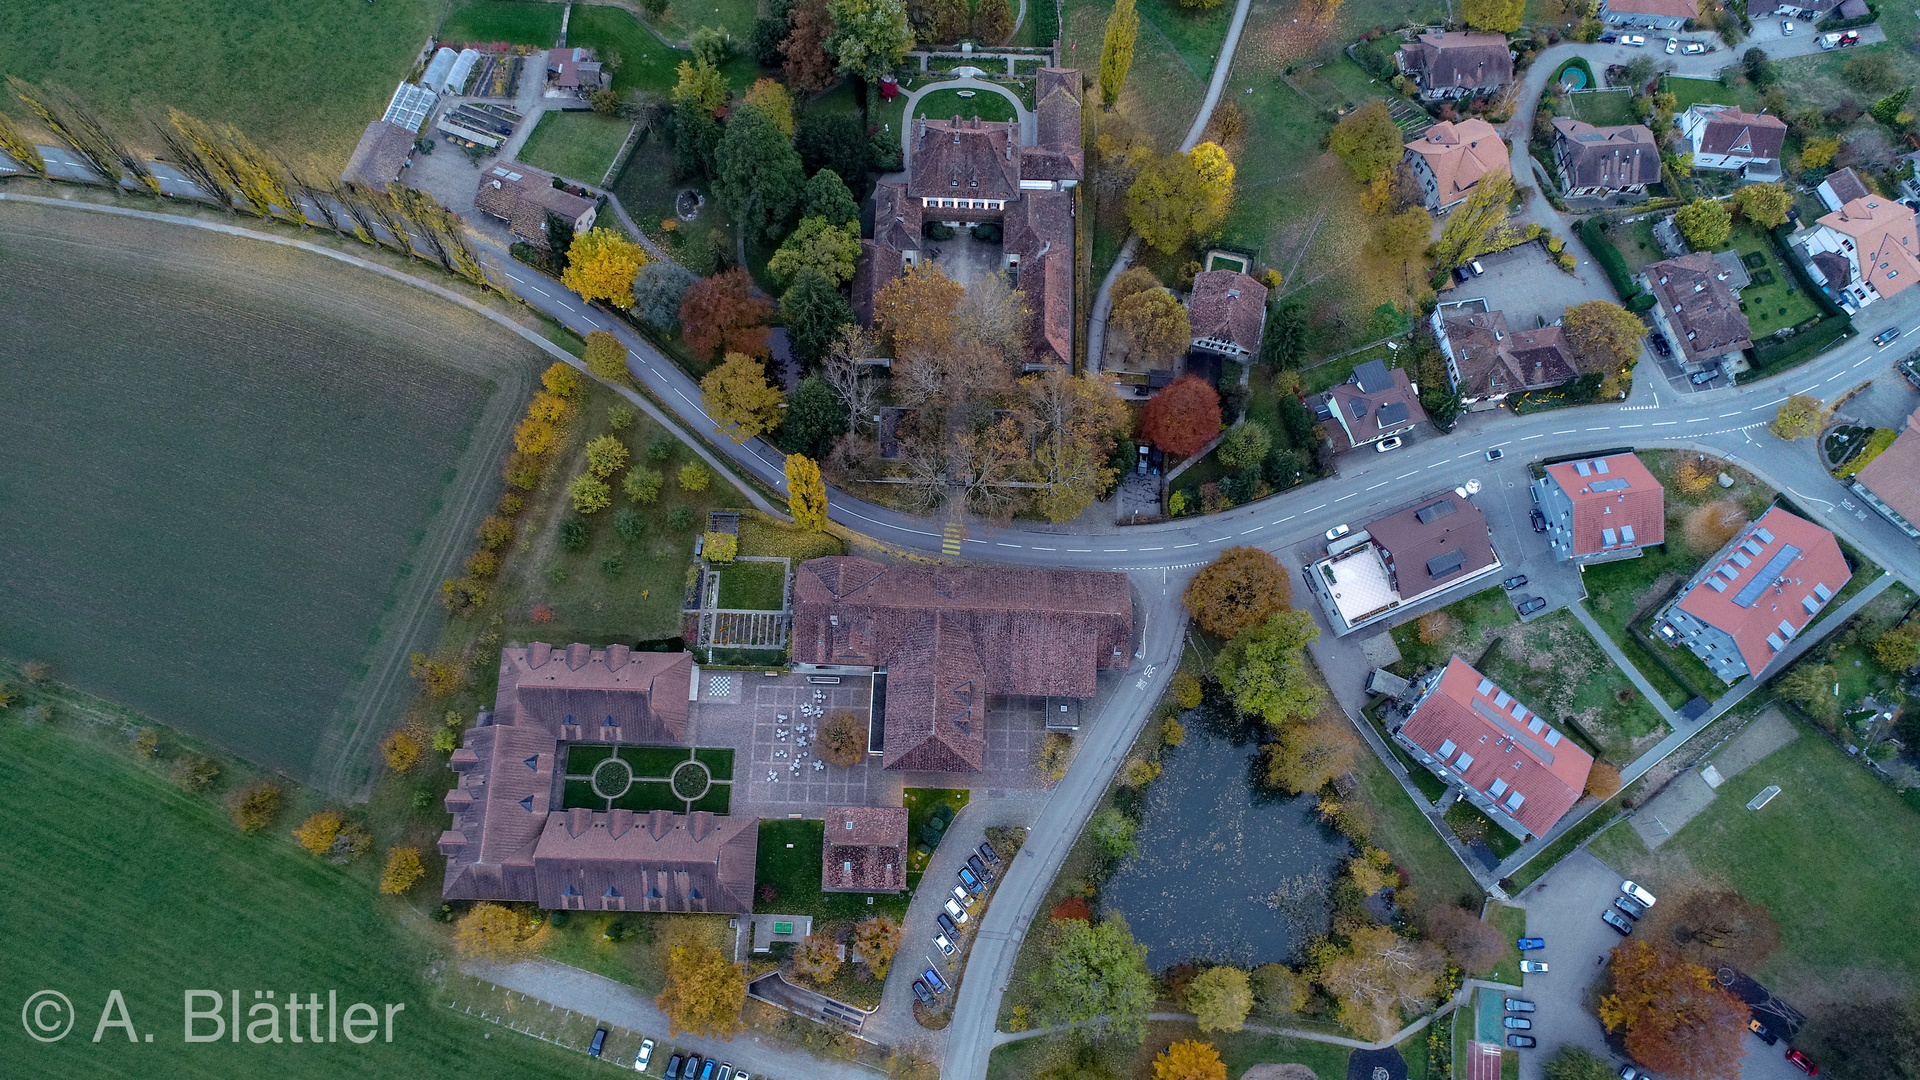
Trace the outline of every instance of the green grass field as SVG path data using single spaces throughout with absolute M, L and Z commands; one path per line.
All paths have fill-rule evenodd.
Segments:
M 518 160 L 561 176 L 599 187 L 633 126 L 630 120 L 603 117 L 586 110 L 545 112 L 518 155 Z
M 210 121 L 235 123 L 259 142 L 298 164 L 313 159 L 337 174 L 369 121 L 376 120 L 432 28 L 440 6 L 427 0 L 318 0 L 203 0 L 74 0 L 64 3 L 13 3 L 0 6 L 0 70 L 31 80 L 58 82 L 77 92 L 133 142 L 157 151 L 137 107 L 178 107 Z M 24 120 L 26 113 L 9 92 L 7 110 Z
M 940 90 L 928 94 L 916 104 L 914 116 L 947 121 L 956 115 L 968 120 L 977 116 L 984 122 L 1004 122 L 1015 117 L 1013 103 L 997 93 L 973 91 Z M 972 94 L 968 98 L 961 94 Z
M 430 648 L 444 621 L 436 586 L 467 555 L 473 528 L 492 502 L 510 430 L 541 361 L 531 345 L 451 305 L 305 253 L 175 227 L 19 206 L 1 212 L 10 316 L 0 334 L 0 416 L 11 445 L 0 501 L 34 511 L 0 516 L 0 656 L 51 660 L 65 680 L 302 778 L 350 765 L 332 780 L 351 788 L 376 739 L 414 690 L 406 676 L 408 654 Z
M 810 915 L 818 921 L 862 919 L 879 913 L 903 920 L 910 894 L 825 893 L 821 888 L 824 835 L 824 822 L 816 819 L 762 819 L 759 828 L 755 881 L 757 890 L 771 886 L 776 894 L 771 901 L 756 900 L 763 909 L 787 914 Z
M 1749 271 L 1755 282 L 1740 292 L 1740 307 L 1747 315 L 1753 337 L 1756 341 L 1780 329 L 1797 325 L 1820 314 L 1819 306 L 1798 285 L 1791 272 L 1783 265 L 1771 239 L 1763 230 L 1744 222 L 1735 227 L 1728 242 L 1720 249 L 1737 251 L 1744 257 L 1757 252 L 1767 260 L 1763 266 Z M 1772 280 L 1762 285 L 1763 275 L 1770 275 Z
M 1625 88 L 1617 90 L 1602 90 L 1568 95 L 1569 115 L 1596 126 L 1616 126 L 1637 123 L 1630 107 L 1631 92 Z
M 451 42 L 503 42 L 546 48 L 554 46 L 558 41 L 564 9 L 562 5 L 531 0 L 469 0 L 448 14 L 438 32 L 439 39 Z
M 1349 1050 L 1339 1045 L 1269 1035 L 1252 1031 L 1202 1033 L 1192 1024 L 1150 1021 L 1146 1040 L 1136 1048 L 1127 1040 L 1110 1040 L 1093 1051 L 1108 1076 L 1154 1077 L 1153 1059 L 1175 1041 L 1195 1039 L 1213 1044 L 1227 1067 L 1226 1076 L 1239 1077 L 1255 1065 L 1266 1063 L 1296 1063 L 1306 1066 L 1321 1080 L 1345 1080 Z M 1075 1060 L 1074 1055 L 1084 1052 L 1085 1043 L 1071 1033 L 1052 1033 L 1001 1045 L 995 1049 L 988 1063 L 987 1080 L 1030 1080 Z M 1424 1052 L 1424 1038 L 1417 1043 Z M 1413 1076 L 1426 1076 L 1423 1069 Z
M 1690 78 L 1669 75 L 1662 78 L 1660 89 L 1664 92 L 1675 94 L 1677 102 L 1674 114 L 1682 113 L 1696 103 L 1723 104 L 1737 104 L 1737 95 L 1721 84 L 1718 80 Z
M 727 566 L 720 573 L 719 604 L 720 608 L 779 611 L 784 607 L 785 565 L 780 563 L 744 562 Z
M 138 1075 L 175 1078 L 397 1076 L 425 1078 L 494 1075 L 561 1077 L 599 1075 L 587 1059 L 435 1005 L 438 989 L 426 973 L 440 929 L 414 910 L 379 902 L 374 887 L 378 856 L 341 869 L 298 850 L 285 835 L 297 816 L 253 837 L 237 832 L 213 798 L 187 794 L 133 758 L 118 728 L 98 728 L 63 711 L 52 725 L 0 724 L 0 781 L 23 808 L 0 840 L 9 880 L 0 904 L 12 941 L 0 991 L 10 1003 L 49 988 L 68 995 L 77 1014 L 74 1034 L 55 1044 L 32 1043 L 16 1025 L 0 1040 L 9 1078 L 61 1080 Z M 250 1008 L 253 990 L 338 995 L 339 1003 L 405 1004 L 395 1018 L 393 1042 L 262 1045 L 183 1042 L 182 994 L 196 988 L 239 990 Z M 117 1028 L 96 1044 L 89 1037 L 111 989 L 120 991 L 136 1029 L 154 1040 L 130 1045 Z M 51 899 L 85 897 L 84 908 Z
M 663 93 L 676 85 L 678 62 L 692 59 L 686 50 L 670 46 L 626 9 L 610 6 L 575 6 L 568 27 L 568 45 L 596 48 L 604 62 L 617 53 L 620 61 L 613 88 L 624 94 L 635 89 Z M 759 76 L 760 70 L 750 56 L 740 55 L 722 67 L 737 89 L 742 89 Z M 744 35 L 735 32 L 744 49 Z
M 1589 845 L 1595 855 L 1660 895 L 1693 874 L 1724 881 L 1751 901 L 1764 905 L 1782 928 L 1783 942 L 1755 977 L 1791 1000 L 1797 995 L 1822 997 L 1880 973 L 1903 982 L 1920 976 L 1920 940 L 1909 932 L 1920 916 L 1920 816 L 1819 733 L 1802 727 L 1799 738 L 1723 785 L 1712 803 L 1655 853 L 1649 853 L 1631 828 L 1614 828 Z M 1778 785 L 1782 792 L 1758 812 L 1746 810 L 1745 802 L 1767 785 Z
M 1514 942 L 1526 935 L 1526 912 L 1524 908 L 1496 903 L 1484 913 L 1483 918 L 1498 927 L 1507 943 L 1503 957 L 1493 968 L 1484 973 L 1476 973 L 1486 978 L 1511 985 L 1520 985 L 1521 975 L 1518 965 L 1522 956 Z

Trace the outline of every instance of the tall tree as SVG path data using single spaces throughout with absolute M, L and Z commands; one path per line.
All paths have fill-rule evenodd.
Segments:
M 1192 336 L 1187 309 L 1172 292 L 1161 285 L 1151 270 L 1138 265 L 1123 273 L 1111 290 L 1112 303 L 1109 324 L 1128 357 L 1155 365 L 1175 359 L 1186 351 Z
M 1141 415 L 1141 436 L 1166 452 L 1183 457 L 1192 456 L 1218 435 L 1221 429 L 1220 397 L 1212 385 L 1190 373 L 1175 380 L 1150 399 Z
M 676 107 L 702 111 L 710 116 L 718 114 L 728 103 L 731 95 L 730 84 L 725 74 L 709 61 L 700 59 L 692 61 L 681 61 L 677 68 L 677 82 L 671 93 L 671 100 Z
M 848 410 L 829 382 L 816 374 L 802 379 L 789 398 L 775 437 L 776 443 L 790 454 L 804 455 L 817 461 L 827 456 L 840 436 L 848 430 Z
M 0 113 L 0 152 L 4 152 L 32 174 L 44 178 L 47 174 L 45 162 L 36 145 L 23 135 L 12 119 L 4 113 Z M 200 183 L 218 201 L 224 190 L 216 180 Z M 188 151 L 185 155 L 175 149 L 176 156 L 198 161 L 198 155 Z M 198 179 L 201 174 L 198 170 L 189 170 Z M 169 135 L 168 129 L 162 128 L 163 138 Z
M 1646 327 L 1639 318 L 1611 301 L 1593 300 L 1569 308 L 1564 312 L 1563 325 L 1569 348 L 1581 370 L 1588 373 L 1609 375 L 1637 361 Z
M 855 321 L 850 304 L 835 285 L 817 269 L 806 267 L 798 272 L 780 302 L 793 354 L 809 367 L 818 363 L 831 347 L 841 328 Z
M 1329 149 L 1347 163 L 1359 181 L 1368 184 L 1386 175 L 1404 155 L 1403 132 L 1393 120 L 1385 101 L 1377 99 L 1342 118 L 1334 127 L 1329 137 Z
M 1701 196 L 1675 213 L 1675 224 L 1689 245 L 1698 250 L 1708 250 L 1724 242 L 1731 233 L 1731 213 L 1726 204 Z
M 879 80 L 900 64 L 915 41 L 907 19 L 904 0 L 829 0 L 828 7 L 834 28 L 826 49 L 837 59 L 837 70 L 842 74 L 869 81 Z
M 1792 204 L 1792 196 L 1781 183 L 1761 183 L 1743 186 L 1734 192 L 1732 200 L 1743 218 L 1764 228 L 1772 228 L 1784 222 Z
M 1325 966 L 1320 979 L 1339 1004 L 1337 1014 L 1341 1022 L 1366 1039 L 1384 1039 L 1399 1028 L 1401 1010 L 1418 1011 L 1430 1004 L 1444 972 L 1444 959 L 1434 944 L 1408 939 L 1383 926 L 1370 926 L 1354 931 L 1347 951 Z
M 1468 25 L 1476 29 L 1508 34 L 1518 30 L 1522 22 L 1524 10 L 1524 0 L 1463 0 L 1462 14 Z
M 685 296 L 699 278 L 679 263 L 668 259 L 650 261 L 642 267 L 634 282 L 632 313 L 660 332 L 671 333 L 680 329 L 679 312 Z
M 876 328 L 891 341 L 896 361 L 894 372 L 895 388 L 911 404 L 930 400 L 944 389 L 944 365 L 951 352 L 960 305 L 966 294 L 966 288 L 945 275 L 938 265 L 928 261 L 908 267 L 904 274 L 883 287 L 875 298 L 874 319 Z
M 627 366 L 628 351 L 624 344 L 612 333 L 601 330 L 594 330 L 589 333 L 586 339 L 583 359 L 589 370 L 596 378 L 618 385 L 624 385 L 632 380 Z
M 656 1005 L 668 1016 L 670 1037 L 683 1030 L 701 1037 L 729 1038 L 744 1026 L 740 1016 L 745 1001 L 746 981 L 744 970 L 729 960 L 716 946 L 700 944 L 676 944 L 670 948 L 664 989 L 656 998 Z
M 1307 335 L 1311 327 L 1304 306 L 1297 303 L 1284 303 L 1269 310 L 1261 345 L 1260 360 L 1279 368 L 1295 368 L 1307 355 Z
M 1202 1032 L 1237 1031 L 1242 1029 L 1253 1004 L 1253 995 L 1248 974 L 1245 970 L 1229 966 L 1219 966 L 1206 969 L 1194 978 L 1187 991 L 1188 1003 L 1197 1016 L 1197 1025 Z
M 797 273 L 804 268 L 814 270 L 835 286 L 843 285 L 853 278 L 861 250 L 858 222 L 837 226 L 824 217 L 805 217 L 769 259 L 768 270 L 776 283 L 784 287 L 792 283 Z
M 973 13 L 972 28 L 974 37 L 978 42 L 990 46 L 1004 44 L 1012 32 L 1014 24 L 1014 14 L 1009 0 L 976 0 Z
M 1115 911 L 1096 924 L 1070 919 L 1052 923 L 1053 947 L 1038 977 L 1042 1015 L 1048 1023 L 1100 1025 L 1109 1033 L 1138 1040 L 1144 1036 L 1146 1018 L 1153 998 L 1152 981 L 1145 962 L 1146 947 L 1136 943 L 1123 917 Z
M 679 313 L 686 345 L 697 358 L 710 362 L 721 350 L 762 357 L 768 356 L 768 331 L 765 323 L 772 313 L 772 305 L 752 292 L 752 282 L 744 269 L 736 268 L 696 282 L 685 292 Z
M 1745 1029 L 1750 1014 L 1746 1005 L 1719 986 L 1710 970 L 1637 939 L 1615 947 L 1609 967 L 1612 991 L 1600 999 L 1599 1017 L 1610 1032 L 1623 1032 L 1625 1047 L 1634 1060 L 1657 1072 L 1685 1080 L 1715 1080 L 1743 1055 Z
M 1451 212 L 1433 251 L 1436 265 L 1443 269 L 1451 269 L 1478 255 L 1505 245 L 1513 238 L 1513 230 L 1508 218 L 1508 206 L 1513 194 L 1513 183 L 1505 172 L 1482 177 L 1465 199 Z
M 643 248 L 618 233 L 604 227 L 596 227 L 575 237 L 568 253 L 568 266 L 562 277 L 562 283 L 579 294 L 585 302 L 602 299 L 623 310 L 632 308 L 633 302 L 632 288 L 636 276 L 647 260 Z
M 715 155 L 715 193 L 738 226 L 771 242 L 779 239 L 788 227 L 804 196 L 805 178 L 800 159 L 786 135 L 761 109 L 744 103 L 732 111 Z
M 769 78 L 760 78 L 754 83 L 743 97 L 743 101 L 761 110 L 787 138 L 792 138 L 795 129 L 794 100 L 787 88 L 777 80 Z
M 1220 638 L 1232 638 L 1243 631 L 1264 624 L 1273 615 L 1291 605 L 1291 586 L 1288 572 L 1273 555 L 1257 547 L 1240 546 L 1224 549 L 1215 561 L 1196 574 L 1183 593 L 1183 605 L 1202 629 Z
M 857 114 L 849 112 L 811 110 L 802 115 L 796 130 L 796 146 L 805 167 L 811 170 L 831 170 L 847 187 L 849 196 L 856 204 L 854 214 L 857 221 L 857 193 L 864 188 L 871 159 L 871 144 L 864 125 Z M 822 215 L 843 225 L 846 219 L 827 213 Z M 810 201 L 814 188 L 810 185 L 808 191 Z M 808 215 L 816 214 L 816 210 L 808 209 Z
M 856 323 L 841 328 L 821 367 L 821 375 L 832 388 L 845 407 L 849 426 L 857 432 L 872 424 L 878 391 L 878 381 L 862 361 L 877 354 L 870 333 Z
M 773 428 L 778 422 L 782 395 L 780 390 L 767 382 L 764 365 L 760 361 L 739 353 L 729 353 L 721 364 L 701 379 L 702 407 L 719 429 L 736 443 L 742 443 Z
M 1118 398 L 1111 375 L 1087 373 L 1077 377 L 1055 367 L 1020 380 L 1032 415 L 1039 426 L 1032 465 L 1035 509 L 1055 523 L 1075 519 L 1110 488 L 1117 476 L 1110 459 L 1114 442 L 1130 419 L 1125 404 Z
M 853 225 L 858 239 L 859 206 L 851 191 L 839 173 L 830 168 L 821 167 L 807 182 L 804 199 L 803 214 L 806 218 L 820 218 L 835 226 Z
M 796 524 L 810 531 L 825 532 L 828 522 L 826 489 L 817 463 L 805 455 L 791 454 L 786 459 L 785 470 L 789 493 L 789 511 Z
M 1173 1042 L 1154 1059 L 1154 1080 L 1227 1080 L 1227 1069 L 1216 1048 L 1210 1043 L 1192 1039 Z
M 1223 148 L 1212 142 L 1198 144 L 1191 152 L 1166 155 L 1146 164 L 1128 189 L 1126 203 L 1130 223 L 1152 247 L 1164 252 L 1176 252 L 1192 237 L 1209 235 L 1222 221 L 1231 203 L 1235 171 Z
M 1807 394 L 1794 394 L 1778 407 L 1775 420 L 1768 425 L 1771 432 L 1783 440 L 1792 441 L 1816 435 L 1824 424 L 1826 413 L 1825 405 L 1819 399 Z
M 1781 941 L 1781 930 L 1764 906 L 1748 900 L 1734 889 L 1695 882 L 1647 913 L 1645 932 L 1650 940 L 1670 942 L 1682 958 L 1714 971 L 1726 965 L 1747 971 L 1759 970 Z
M 1304 654 L 1304 647 L 1319 636 L 1310 614 L 1294 608 L 1274 613 L 1264 625 L 1244 630 L 1224 647 L 1215 660 L 1215 673 L 1224 689 L 1242 711 L 1261 716 L 1273 729 L 1282 729 L 1291 721 L 1313 716 L 1325 698 Z
M 792 11 L 792 29 L 782 43 L 781 50 L 784 57 L 783 71 L 792 90 L 803 95 L 817 92 L 831 83 L 834 71 L 833 60 L 827 50 L 827 44 L 833 32 L 833 23 L 825 0 L 799 0 Z
M 454 941 L 456 951 L 464 958 L 488 962 L 500 962 L 522 958 L 533 950 L 537 930 L 525 916 L 503 905 L 487 902 L 474 904 L 456 923 Z
M 1118 0 L 1106 20 L 1099 73 L 1103 109 L 1111 111 L 1117 101 L 1126 80 L 1132 62 L 1140 24 L 1134 0 Z
M 903 936 L 902 927 L 891 918 L 881 915 L 864 920 L 854 927 L 853 944 L 875 979 L 884 981 Z
M 916 43 L 929 46 L 946 45 L 959 42 L 969 32 L 970 6 L 967 0 L 908 0 L 908 17 L 914 33 Z
M 1470 975 L 1491 970 L 1506 954 L 1509 944 L 1498 927 L 1480 917 L 1477 913 L 1449 903 L 1436 906 L 1425 914 L 1423 928 L 1427 937 L 1442 946 L 1462 970 Z
M 1339 715 L 1320 710 L 1309 716 L 1295 718 L 1279 730 L 1277 739 L 1263 746 L 1262 777 L 1267 787 L 1292 795 L 1316 791 L 1352 769 L 1358 746 L 1350 725 Z

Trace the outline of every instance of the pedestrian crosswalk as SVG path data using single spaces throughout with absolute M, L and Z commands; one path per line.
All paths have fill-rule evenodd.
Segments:
M 957 555 L 961 552 L 965 533 L 963 526 L 958 523 L 949 523 L 945 525 L 942 549 L 944 555 Z

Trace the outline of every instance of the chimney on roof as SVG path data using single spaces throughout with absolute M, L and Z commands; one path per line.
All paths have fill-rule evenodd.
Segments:
M 613 671 L 617 671 L 627 663 L 630 658 L 631 648 L 622 644 L 612 644 L 607 647 L 605 654 L 605 661 L 608 668 Z
M 456 830 L 447 830 L 442 833 L 438 842 L 439 850 L 444 856 L 453 857 L 465 848 L 468 842 L 464 833 Z
M 536 641 L 530 645 L 527 655 L 529 667 L 537 669 L 547 663 L 551 655 L 552 646 L 545 642 Z
M 695 811 L 688 815 L 687 828 L 693 840 L 700 841 L 713 833 L 715 828 L 713 814 L 706 811 Z

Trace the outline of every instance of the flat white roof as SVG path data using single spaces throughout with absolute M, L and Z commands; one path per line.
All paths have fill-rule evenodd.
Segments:
M 1332 580 L 1328 590 L 1340 615 L 1349 625 L 1396 602 L 1399 598 L 1391 583 L 1390 575 L 1377 547 L 1370 543 L 1323 563 Z

